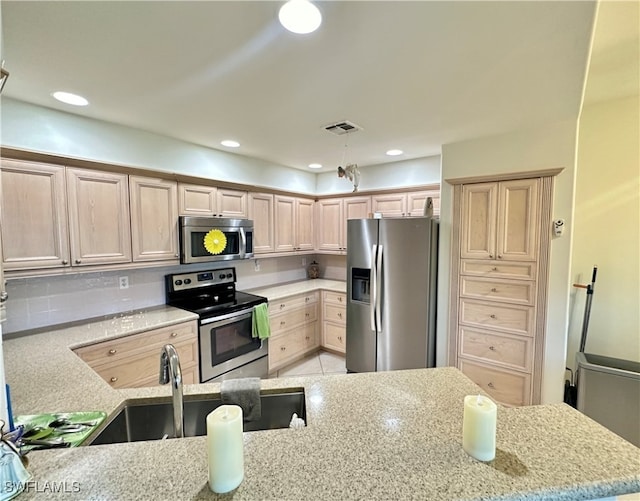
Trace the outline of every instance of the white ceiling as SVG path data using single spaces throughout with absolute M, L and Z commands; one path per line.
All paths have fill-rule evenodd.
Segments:
M 305 170 L 310 162 L 322 163 L 328 171 L 345 162 L 363 166 L 438 154 L 443 144 L 578 116 L 595 8 L 595 2 L 535 1 L 531 2 L 339 1 L 319 2 L 324 22 L 315 34 L 304 36 L 287 33 L 276 20 L 281 2 L 262 1 L 134 2 L 36 2 L 2 1 L 3 57 L 11 75 L 2 95 L 36 104 L 143 129 L 218 149 L 222 139 L 235 138 L 242 146 L 234 152 Z M 58 89 L 74 92 L 89 98 L 89 107 L 75 108 L 54 101 L 50 94 Z M 323 125 L 347 119 L 365 129 L 347 136 L 335 136 L 323 130 Z M 384 154 L 390 147 L 405 150 L 404 156 L 391 158 Z

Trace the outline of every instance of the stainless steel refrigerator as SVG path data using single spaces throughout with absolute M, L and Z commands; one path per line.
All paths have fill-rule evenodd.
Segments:
M 396 219 L 364 219 L 348 221 L 347 250 L 347 313 L 346 366 L 348 372 L 368 372 L 430 367 L 435 367 L 435 342 L 438 220 L 427 217 Z

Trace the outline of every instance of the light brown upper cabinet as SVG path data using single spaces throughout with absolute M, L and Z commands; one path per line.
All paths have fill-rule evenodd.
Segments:
M 283 252 L 309 250 L 315 250 L 314 227 L 314 201 L 309 199 L 277 195 L 274 197 L 275 211 L 275 252 Z
M 30 162 L 2 160 L 2 224 L 4 259 L 6 270 L 19 270 L 124 263 L 131 261 L 131 242 L 129 216 L 128 184 L 127 175 L 80 169 L 65 168 L 61 166 Z
M 275 252 L 274 212 L 274 194 L 260 193 L 249 192 L 248 209 L 249 219 L 253 220 L 254 224 L 253 245 L 254 243 L 254 254 L 260 254 Z
M 178 196 L 179 214 L 187 216 L 205 216 L 244 219 L 248 218 L 248 209 L 247 205 L 248 195 L 246 191 L 242 191 L 230 189 L 219 188 L 212 186 L 197 185 L 182 183 L 178 183 Z
M 8 270 L 19 270 L 68 266 L 70 261 L 64 167 L 40 163 L 18 161 L 2 159 L 2 195 L 0 216 L 1 220 L 4 267 Z
M 464 185 L 462 189 L 463 204 L 461 246 L 461 259 L 488 259 L 530 261 L 535 261 L 538 238 L 538 199 L 539 181 L 535 178 L 518 180 Z
M 129 180 L 131 211 L 131 226 L 133 261 L 146 261 L 177 260 L 179 256 L 178 249 L 177 222 L 178 218 L 177 185 L 175 181 L 139 176 L 129 176 Z
M 371 199 L 372 207 L 372 212 L 379 213 L 384 217 L 420 217 L 424 215 L 424 208 L 427 197 L 431 197 L 434 205 L 433 216 L 439 216 L 440 210 L 440 194 L 439 190 L 427 190 L 404 193 L 400 193 L 377 195 L 372 195 Z
M 128 183 L 127 175 L 72 168 L 67 168 L 68 211 L 72 264 L 77 266 L 131 262 L 131 240 Z
M 394 194 L 372 195 L 371 200 L 372 212 L 379 213 L 384 217 L 405 217 L 407 214 L 407 197 L 405 193 L 392 193 Z
M 440 194 L 439 190 L 429 190 L 425 191 L 411 192 L 407 194 L 407 213 L 409 216 L 416 217 L 424 216 L 425 203 L 428 197 L 432 197 L 433 209 L 433 216 L 439 216 L 440 212 Z
M 347 247 L 347 220 L 352 219 L 366 219 L 371 211 L 371 197 L 353 197 L 329 199 L 324 199 L 317 202 L 318 238 L 318 250 L 321 250 L 345 254 Z

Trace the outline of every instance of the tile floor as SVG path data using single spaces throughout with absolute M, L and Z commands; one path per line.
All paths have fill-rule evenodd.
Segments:
M 346 374 L 346 366 L 345 357 L 332 353 L 324 351 L 319 351 L 287 366 L 277 371 L 277 377 L 281 377 L 317 375 L 340 374 Z

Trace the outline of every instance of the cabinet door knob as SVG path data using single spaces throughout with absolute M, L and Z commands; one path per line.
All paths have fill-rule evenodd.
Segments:
M 280 309 L 282 309 L 287 305 L 284 304 L 280 304 Z
M 116 377 L 112 377 L 111 376 L 110 380 L 113 384 L 114 383 L 118 381 L 118 378 Z
M 280 324 L 282 326 L 283 326 L 287 323 L 285 321 L 281 321 Z
M 283 346 L 279 349 L 281 349 L 281 351 L 285 351 L 286 349 L 287 348 Z
M 305 339 L 308 340 L 310 339 L 310 336 L 305 336 Z
M 305 302 L 307 302 L 311 299 L 309 297 L 305 297 Z
M 496 293 L 497 291 L 498 293 L 497 288 L 492 288 L 491 291 L 492 292 Z
M 339 303 L 340 301 L 341 303 L 343 299 L 340 295 L 338 298 Z
M 176 332 L 172 332 L 171 335 L 172 339 L 173 338 L 177 337 L 177 333 Z
M 488 387 L 493 389 L 494 388 L 494 384 L 491 382 L 489 382 L 487 386 L 488 386 Z
M 7 292 L 6 291 L 2 291 L 0 294 L 0 302 L 5 302 L 8 298 L 9 297 Z
M 64 259 L 66 260 L 62 260 L 62 264 L 65 265 L 67 265 L 69 263 L 68 260 Z
M 340 311 L 338 314 L 338 318 L 342 319 L 340 318 L 342 318 L 342 314 Z
M 490 318 L 495 319 L 497 318 L 495 314 L 492 314 L 491 313 Z
M 489 258 L 493 259 L 493 254 L 489 254 Z
M 488 348 L 492 351 L 496 351 L 496 350 L 494 346 L 491 346 Z
M 503 256 L 501 255 L 496 256 L 499 258 L 497 259 L 502 259 Z
M 75 262 L 76 264 L 80 264 L 81 263 L 81 259 L 76 259 Z
M 338 336 L 338 339 L 341 343 L 342 341 L 342 336 Z
M 109 355 L 113 355 L 117 353 L 117 349 L 110 349 L 109 351 Z
M 492 270 L 492 271 L 497 272 L 498 270 L 498 268 L 497 267 L 493 267 Z

